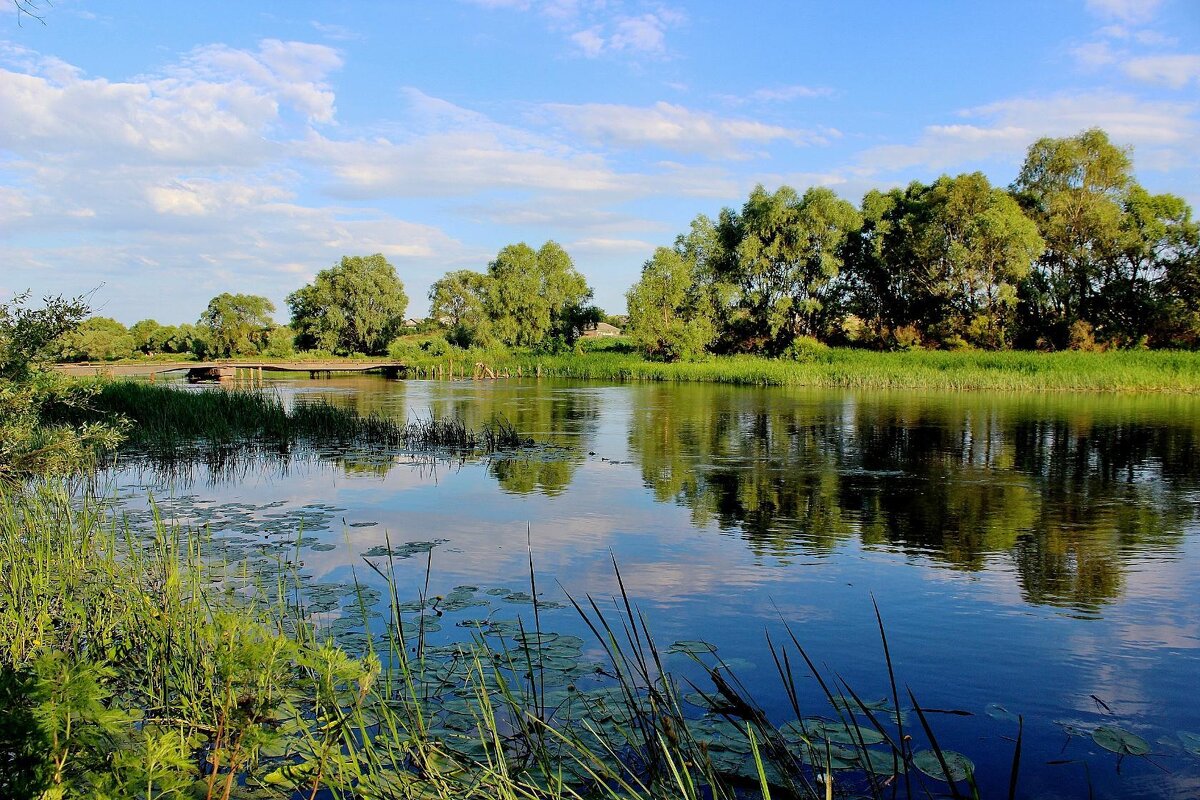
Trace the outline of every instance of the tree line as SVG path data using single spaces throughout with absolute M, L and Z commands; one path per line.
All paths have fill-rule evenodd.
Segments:
M 996 188 L 979 172 L 867 193 L 858 208 L 825 187 L 754 189 L 740 209 L 724 208 L 715 219 L 700 214 L 671 247 L 658 247 L 626 296 L 628 340 L 649 359 L 675 360 L 728 352 L 787 357 L 819 344 L 876 348 L 1083 349 L 1146 347 L 1196 348 L 1200 343 L 1200 230 L 1183 198 L 1147 192 L 1134 178 L 1130 150 L 1114 145 L 1103 131 L 1094 128 L 1072 137 L 1040 139 L 1031 146 L 1013 184 Z M 115 358 L 134 354 L 191 353 L 204 358 L 254 354 L 285 358 L 297 349 L 335 354 L 408 354 L 404 316 L 409 300 L 393 266 L 378 255 L 348 256 L 287 297 L 291 325 L 273 323 L 274 305 L 265 297 L 224 293 L 213 299 L 195 325 L 165 326 L 146 319 L 128 329 L 111 318 L 91 318 L 65 339 L 60 357 L 70 360 Z M 594 293 L 563 247 L 550 240 L 537 249 L 523 243 L 508 245 L 481 271 L 447 272 L 429 291 L 431 326 L 445 335 L 425 345 L 562 351 L 605 315 L 590 302 Z
M 725 208 L 716 219 L 699 215 L 671 247 L 659 247 L 628 294 L 628 333 L 646 355 L 671 360 L 707 353 L 752 352 L 779 356 L 813 341 L 884 348 L 1089 349 L 1112 347 L 1195 347 L 1200 341 L 1200 233 L 1186 202 L 1171 194 L 1150 195 L 1134 178 L 1129 150 L 1113 145 L 1104 131 L 1092 129 L 1071 137 L 1035 141 L 1011 187 L 997 188 L 981 173 L 944 176 L 929 184 L 914 182 L 904 189 L 868 191 L 858 209 L 825 188 L 812 188 L 801 195 L 786 185 L 773 193 L 757 186 L 740 210 Z

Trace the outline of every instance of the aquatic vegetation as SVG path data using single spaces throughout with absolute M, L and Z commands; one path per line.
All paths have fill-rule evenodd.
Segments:
M 940 390 L 1055 391 L 1200 392 L 1200 353 L 1179 351 L 1053 352 L 914 351 L 882 352 L 845 348 L 831 348 L 795 359 L 736 356 L 709 357 L 698 361 L 666 363 L 646 360 L 634 354 L 610 350 L 555 356 L 513 354 L 495 367 L 515 374 L 595 380 L 632 381 L 698 382 L 769 386 L 815 386 L 869 389 L 936 389 Z

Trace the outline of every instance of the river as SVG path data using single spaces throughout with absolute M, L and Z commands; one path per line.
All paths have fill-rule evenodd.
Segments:
M 1097 797 L 1196 797 L 1200 787 L 1200 706 L 1200 398 L 1181 396 L 880 392 L 658 384 L 604 385 L 549 381 L 400 381 L 366 377 L 267 381 L 267 388 L 299 402 L 320 400 L 403 419 L 458 416 L 475 428 L 501 416 L 538 444 L 519 452 L 466 460 L 334 451 L 319 459 L 162 479 L 133 461 L 107 475 L 108 490 L 139 525 L 152 492 L 165 518 L 210 530 L 231 564 L 264 564 L 255 542 L 271 542 L 276 554 L 294 551 L 298 529 L 305 585 L 334 588 L 314 594 L 319 608 L 332 612 L 340 586 L 386 587 L 363 559 L 390 549 L 400 587 L 448 598 L 456 586 L 471 585 L 489 603 L 454 609 L 429 627 L 436 642 L 469 636 L 471 628 L 454 623 L 475 614 L 532 614 L 521 598 L 530 590 L 530 557 L 549 626 L 585 637 L 587 657 L 603 655 L 568 600 L 592 597 L 605 609 L 619 590 L 614 567 L 664 652 L 675 642 L 702 640 L 723 658 L 777 724 L 794 718 L 766 640 L 788 640 L 786 626 L 828 676 L 838 675 L 865 699 L 892 696 L 874 605 L 878 604 L 903 702 L 907 686 L 929 715 L 940 743 L 972 758 L 985 796 L 1006 791 L 1018 723 L 1023 718 L 1022 796 L 1087 797 L 1089 780 Z M 1119 757 L 1091 735 L 1101 725 L 1140 736 L 1152 753 Z M 686 643 L 668 657 L 669 668 L 706 689 Z M 798 683 L 806 713 L 822 713 L 818 682 L 806 677 Z M 346 621 L 330 625 L 351 647 L 371 632 Z

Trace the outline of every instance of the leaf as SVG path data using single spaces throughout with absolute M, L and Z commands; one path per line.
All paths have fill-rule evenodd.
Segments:
M 1146 740 L 1130 732 L 1115 726 L 1101 726 L 1092 731 L 1092 738 L 1095 743 L 1103 748 L 1120 755 L 1144 756 L 1150 753 L 1150 746 Z
M 965 780 L 974 773 L 975 766 L 969 758 L 962 754 L 955 751 L 943 750 L 942 757 L 945 761 L 952 782 L 957 782 Z M 916 753 L 913 758 L 913 763 L 916 768 L 926 775 L 937 780 L 945 782 L 947 776 L 937 755 L 933 750 L 923 750 Z

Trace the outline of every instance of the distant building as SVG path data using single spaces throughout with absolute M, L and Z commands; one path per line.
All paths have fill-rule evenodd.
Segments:
M 413 318 L 409 318 L 404 321 L 404 327 L 411 330 L 418 328 L 421 323 L 417 320 Z
M 585 326 L 582 336 L 586 338 L 616 337 L 621 335 L 621 329 L 604 322 L 597 323 Z

